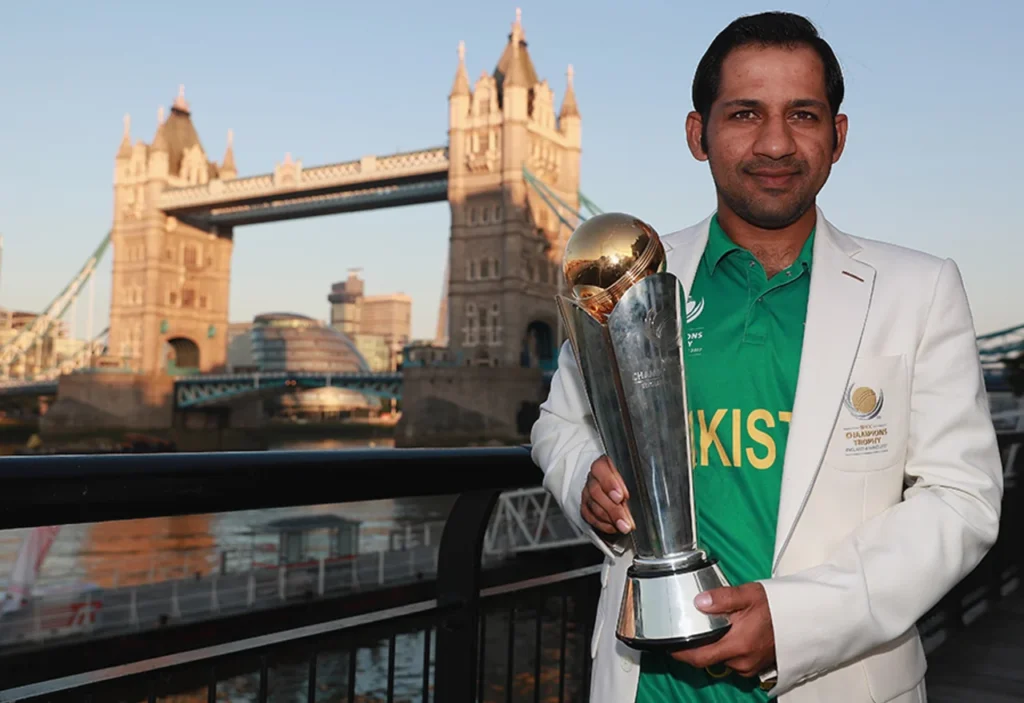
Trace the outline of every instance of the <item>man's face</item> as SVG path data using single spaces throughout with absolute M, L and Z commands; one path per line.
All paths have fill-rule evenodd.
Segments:
M 719 93 L 704 126 L 698 113 L 691 113 L 687 121 L 687 137 L 692 154 L 700 160 L 708 159 L 721 202 L 749 224 L 766 229 L 779 229 L 795 222 L 811 207 L 842 152 L 846 135 L 846 117 L 840 114 L 833 122 L 826 94 L 823 63 L 814 50 L 808 47 L 785 48 L 752 46 L 732 50 L 723 62 Z M 701 144 L 701 129 L 706 127 L 706 151 Z

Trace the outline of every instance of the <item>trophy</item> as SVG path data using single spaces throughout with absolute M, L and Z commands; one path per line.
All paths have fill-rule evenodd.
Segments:
M 697 546 L 696 527 L 682 329 L 687 299 L 677 278 L 665 270 L 665 252 L 657 233 L 647 224 L 627 214 L 607 213 L 588 219 L 574 231 L 567 244 L 562 267 L 571 295 L 556 298 L 605 452 L 623 479 L 629 494 L 627 506 L 637 528 L 630 535 L 634 555 L 620 606 L 616 636 L 632 648 L 675 650 L 703 645 L 721 638 L 731 627 L 727 616 L 703 614 L 693 603 L 695 596 L 706 590 L 729 585 L 718 564 Z

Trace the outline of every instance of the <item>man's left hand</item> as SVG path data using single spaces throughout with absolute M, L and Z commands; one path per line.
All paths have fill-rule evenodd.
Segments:
M 742 676 L 754 677 L 775 663 L 774 631 L 768 602 L 763 586 L 759 583 L 753 582 L 734 587 L 713 589 L 697 596 L 694 602 L 702 612 L 710 614 L 727 614 L 731 622 L 731 629 L 718 641 L 701 647 L 673 652 L 672 658 L 699 668 L 704 668 L 723 663 Z

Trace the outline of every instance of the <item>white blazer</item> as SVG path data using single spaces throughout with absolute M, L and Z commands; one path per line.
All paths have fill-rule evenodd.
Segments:
M 783 474 L 772 577 L 764 581 L 775 633 L 778 681 L 771 693 L 785 703 L 917 703 L 925 701 L 925 656 L 915 623 L 979 562 L 997 538 L 1003 485 L 1001 462 L 987 400 L 967 297 L 956 263 L 889 244 L 849 236 L 830 225 L 818 210 L 803 350 Z M 581 493 L 591 464 L 602 452 L 572 352 L 565 343 L 548 398 L 532 431 L 533 459 L 544 472 L 544 483 L 567 515 L 606 555 L 592 644 L 592 703 L 633 703 L 641 656 L 613 636 L 631 550 L 614 550 L 580 518 Z M 710 217 L 696 226 L 663 236 L 668 268 L 688 291 L 707 241 Z M 874 454 L 858 455 L 853 431 L 862 423 L 843 397 L 862 385 L 884 394 L 883 410 L 870 424 L 886 431 Z

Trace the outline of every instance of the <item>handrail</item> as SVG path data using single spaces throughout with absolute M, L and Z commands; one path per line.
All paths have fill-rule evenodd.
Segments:
M 465 701 L 473 689 L 464 681 L 469 674 L 475 682 L 477 636 L 483 582 L 481 572 L 484 536 L 495 503 L 502 491 L 539 485 L 542 474 L 531 461 L 528 446 L 498 448 L 345 450 L 19 457 L 0 458 L 0 529 L 176 515 L 363 501 L 384 498 L 459 495 L 448 515 L 439 547 L 439 575 L 435 587 L 439 623 L 435 683 L 438 700 Z M 53 692 L 73 684 L 56 679 L 127 663 L 124 648 L 93 647 L 85 640 L 48 649 L 45 655 L 23 652 L 4 657 L 13 674 L 4 682 L 8 686 L 49 683 Z M 177 651 L 172 643 L 152 632 L 128 636 L 131 661 L 170 655 Z M 189 639 L 189 646 L 214 646 L 238 639 L 244 628 L 239 624 L 216 633 L 208 627 Z M 288 628 L 297 625 L 294 614 L 287 619 Z M 274 626 L 266 635 L 285 631 Z
M 512 489 L 539 485 L 542 475 L 529 459 L 529 448 L 518 447 L 447 449 L 393 449 L 136 454 L 0 457 L 0 529 L 97 522 L 126 519 L 352 502 L 399 497 L 441 496 L 488 489 Z

